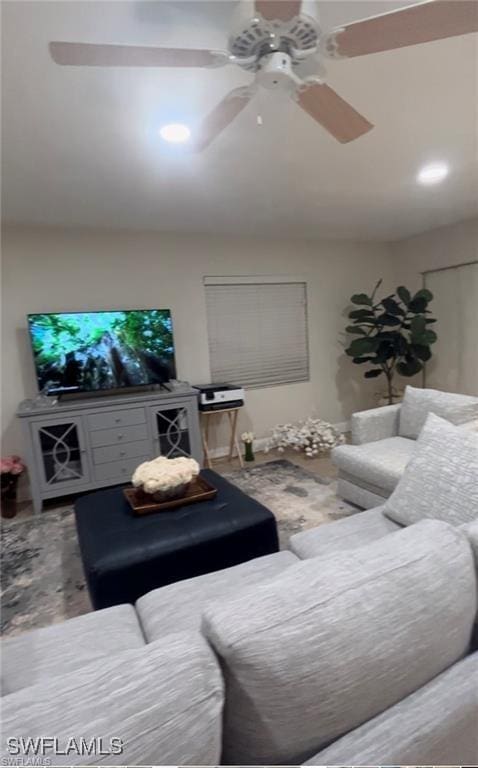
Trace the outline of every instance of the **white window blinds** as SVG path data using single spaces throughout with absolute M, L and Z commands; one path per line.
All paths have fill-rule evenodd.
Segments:
M 251 387 L 261 387 L 309 380 L 306 286 L 305 282 L 273 282 L 269 278 L 262 283 L 262 278 L 237 278 L 235 283 L 231 278 L 205 278 L 211 374 L 213 382 L 226 382 Z

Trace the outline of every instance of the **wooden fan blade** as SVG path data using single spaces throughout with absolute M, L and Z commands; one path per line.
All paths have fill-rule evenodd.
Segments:
M 49 47 L 50 53 L 56 64 L 74 66 L 127 67 L 215 67 L 228 63 L 230 55 L 226 52 L 203 50 L 116 45 L 61 42 L 50 42 Z
M 360 114 L 349 104 L 340 97 L 332 88 L 324 84 L 314 84 L 299 92 L 298 103 L 305 111 L 341 143 L 347 143 L 358 138 L 372 129 L 373 125 Z
M 256 0 L 255 5 L 255 11 L 268 21 L 289 21 L 300 13 L 301 5 L 301 0 Z
M 328 37 L 329 52 L 338 56 L 353 57 L 400 48 L 478 31 L 478 2 L 474 0 L 428 0 L 422 3 L 352 23 Z
M 202 151 L 227 127 L 249 102 L 254 94 L 254 89 L 241 87 L 233 90 L 204 118 L 194 141 L 194 149 L 198 151 Z

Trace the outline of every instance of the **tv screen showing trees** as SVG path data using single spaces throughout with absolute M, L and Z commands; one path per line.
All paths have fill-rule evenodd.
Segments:
M 169 310 L 156 309 L 151 310 L 100 311 L 90 312 L 29 314 L 28 321 L 39 389 L 50 394 L 107 390 L 165 383 L 176 376 L 171 314 Z

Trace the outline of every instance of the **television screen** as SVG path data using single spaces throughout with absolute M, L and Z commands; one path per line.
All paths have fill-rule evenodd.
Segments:
M 28 314 L 28 321 L 39 389 L 52 394 L 106 390 L 164 383 L 176 377 L 171 314 L 169 310 L 150 310 L 104 311 L 70 313 Z

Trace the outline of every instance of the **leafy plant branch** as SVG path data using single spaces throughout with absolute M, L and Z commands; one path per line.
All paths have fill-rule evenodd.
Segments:
M 383 280 L 379 280 L 370 295 L 362 293 L 351 296 L 351 302 L 360 308 L 351 310 L 348 315 L 351 322 L 346 328 L 346 333 L 359 337 L 352 340 L 346 351 L 356 364 L 371 363 L 374 367 L 364 373 L 365 378 L 375 378 L 383 374 L 387 380 L 387 392 L 389 404 L 393 402 L 393 380 L 395 373 L 409 378 L 422 370 L 424 365 L 431 357 L 431 345 L 437 341 L 436 333 L 428 327 L 437 321 L 429 316 L 431 313 L 428 307 L 434 296 L 428 289 L 421 289 L 412 296 L 409 290 L 403 286 L 399 286 L 395 292 L 378 301 L 375 299 Z

